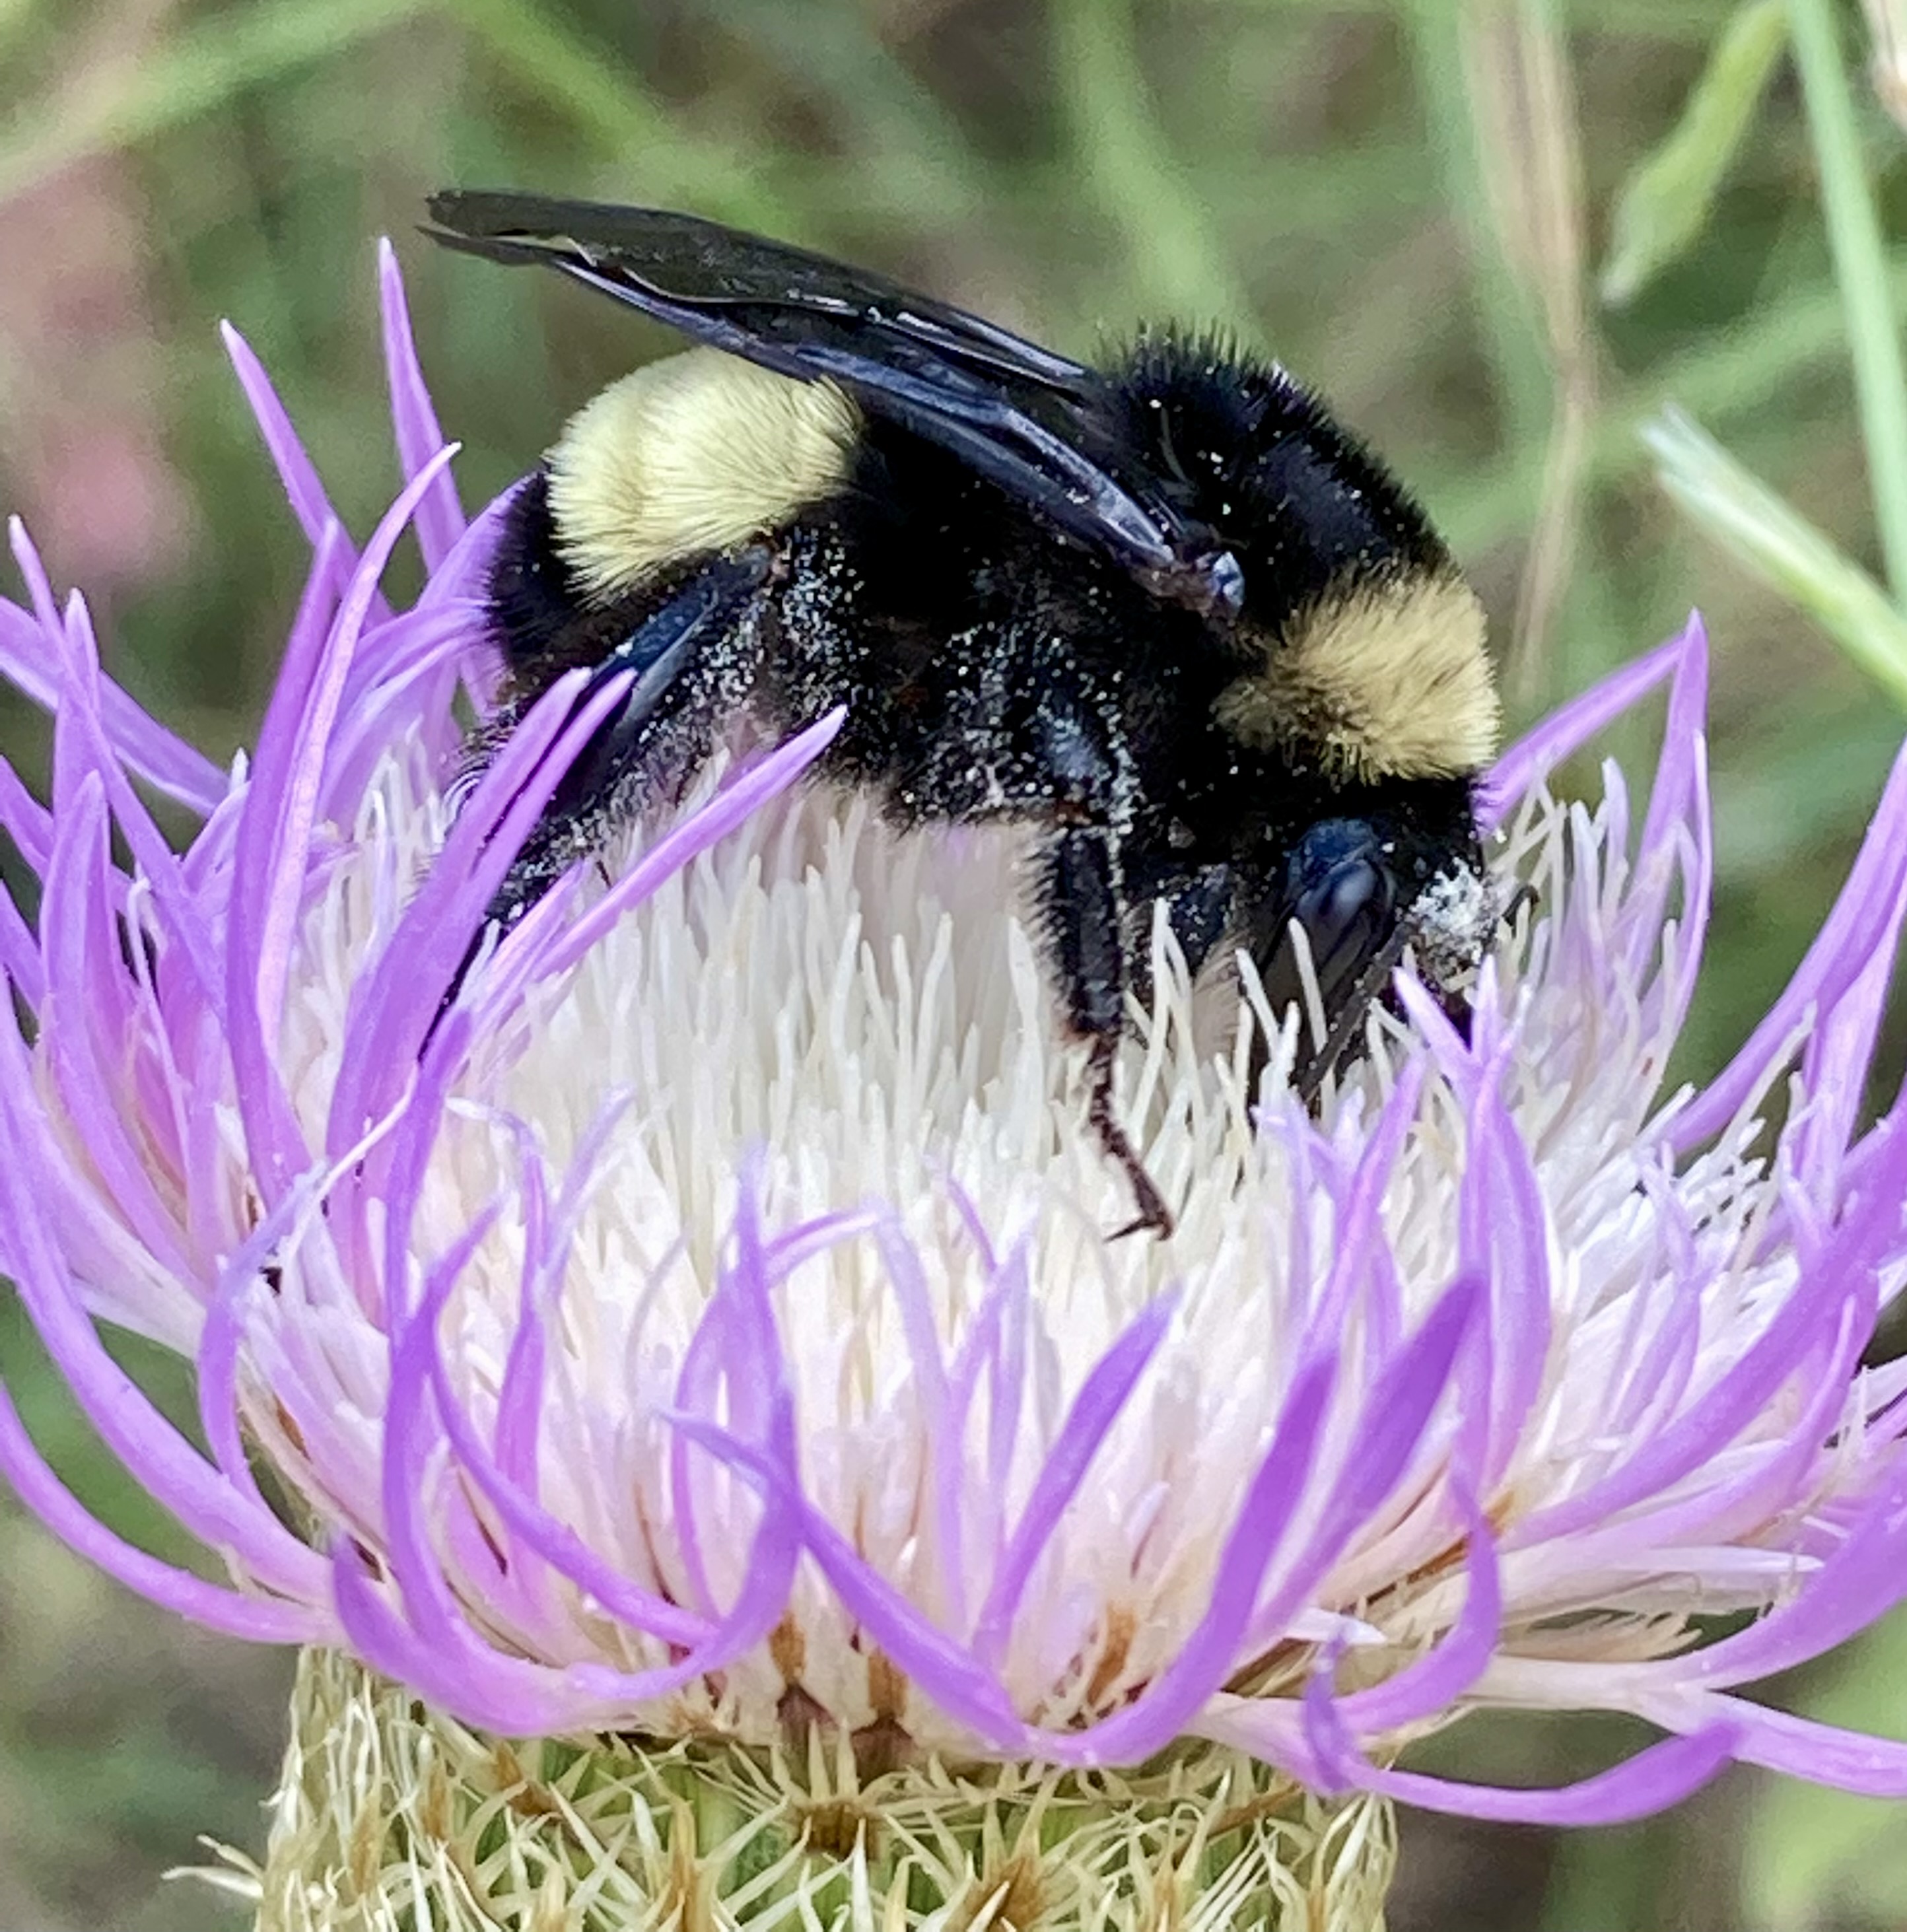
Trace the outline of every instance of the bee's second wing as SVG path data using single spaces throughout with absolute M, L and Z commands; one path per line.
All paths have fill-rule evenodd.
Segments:
M 447 191 L 430 199 L 436 239 L 502 262 L 547 265 L 712 346 L 801 380 L 832 380 L 868 410 L 947 449 L 1071 538 L 1115 560 L 1164 594 L 1192 602 L 1225 601 L 1225 559 L 1209 530 L 1183 518 L 1125 455 L 1126 439 L 1110 387 L 1098 373 L 965 312 L 827 258 L 682 214 L 506 193 Z

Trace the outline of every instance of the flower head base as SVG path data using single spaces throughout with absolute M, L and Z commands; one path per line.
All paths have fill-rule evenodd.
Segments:
M 494 517 L 463 526 L 385 260 L 388 344 L 405 492 L 354 556 L 256 364 L 234 353 L 316 559 L 255 758 L 218 774 L 100 676 L 82 606 L 58 610 L 22 541 L 31 608 L 0 605 L 0 667 L 58 712 L 52 808 L 0 785 L 0 819 L 45 887 L 37 931 L 0 904 L 0 958 L 22 1022 L 0 1038 L 0 1259 L 100 1432 L 232 1572 L 229 1586 L 167 1569 L 87 1518 L 0 1407 L 0 1467 L 53 1526 L 136 1588 L 227 1630 L 346 1649 L 460 1721 L 513 1737 L 618 1731 L 786 1750 L 809 1735 L 849 1740 L 861 1772 L 897 1766 L 1139 1766 L 1186 1738 L 1261 1760 L 1314 1793 L 1360 1790 L 1501 1817 L 1607 1820 L 1669 1802 L 1738 1756 L 1875 1792 L 1907 1791 L 1907 1749 L 1809 1726 L 1730 1694 L 1858 1629 L 1907 1589 L 1901 1369 L 1859 1366 L 1879 1308 L 1903 1280 L 1907 1109 L 1861 1128 L 1858 1101 L 1907 897 L 1907 766 L 1897 770 L 1844 896 L 1783 1001 L 1708 1088 L 1665 1097 L 1662 1080 L 1696 980 L 1710 882 L 1699 629 L 1606 682 L 1507 754 L 1486 799 L 1500 868 L 1535 891 L 1481 982 L 1468 1040 L 1410 982 L 1315 1121 L 1284 1090 L 1289 1037 L 1255 1095 L 1237 998 L 1189 986 L 1161 929 L 1157 1007 L 1125 1058 L 1125 1106 L 1180 1218 L 1174 1241 L 1105 1243 L 1124 1204 L 1090 1132 L 1019 907 L 1010 841 L 897 836 L 857 803 L 796 783 L 838 722 L 708 772 L 696 797 L 541 904 L 442 1004 L 503 868 L 604 703 L 559 685 L 453 809 L 460 692 L 485 701 L 479 589 Z M 1478 1703 L 1631 1712 L 1670 1735 L 1607 1775 L 1558 1792 L 1456 1786 L 1392 1768 L 1401 1744 Z M 1666 746 L 1639 827 L 1613 768 L 1594 810 L 1553 800 L 1544 776 L 1622 709 L 1667 686 Z M 202 1452 L 130 1388 L 100 1343 L 98 1321 L 135 1326 L 196 1361 Z M 390 610 L 377 583 L 407 523 L 432 573 L 415 610 Z M 160 838 L 135 780 L 192 806 L 204 824 L 183 854 Z M 259 1461 L 298 1501 L 289 1520 L 267 1502 Z M 1705 1617 L 1751 1613 L 1705 1646 Z
M 1390 1806 L 1368 1798 L 1327 1804 L 1244 1753 L 1209 1748 L 1129 1773 L 1002 1762 L 954 1771 L 928 1762 L 867 1771 L 845 1738 L 759 1751 L 710 1739 L 598 1738 L 587 1749 L 544 1739 L 513 1747 L 418 1708 L 409 1696 L 338 1653 L 309 1651 L 301 1662 L 288 1760 L 266 1869 L 229 1854 L 237 1871 L 205 1874 L 257 1901 L 259 1932 L 373 1932 L 410 1924 L 421 1876 L 447 1932 L 488 1932 L 499 1924 L 608 1932 L 775 1922 L 840 1924 L 845 1932 L 1000 1924 L 1076 1932 L 1141 1932 L 1169 1924 L 1268 1932 L 1360 1932 L 1379 1924 L 1397 1850 Z

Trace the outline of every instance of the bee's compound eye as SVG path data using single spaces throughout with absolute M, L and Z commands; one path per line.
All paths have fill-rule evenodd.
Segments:
M 1288 862 L 1285 894 L 1261 968 L 1267 993 L 1276 1011 L 1303 997 L 1303 986 L 1289 929 L 1293 922 L 1303 928 L 1327 1018 L 1333 1018 L 1368 964 L 1387 943 L 1396 925 L 1396 894 L 1380 837 L 1374 828 L 1361 820 L 1330 820 L 1314 826 L 1294 848 Z

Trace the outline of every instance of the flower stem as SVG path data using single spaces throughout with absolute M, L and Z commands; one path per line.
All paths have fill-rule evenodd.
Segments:
M 1792 42 L 1807 109 L 1836 272 L 1845 314 L 1880 544 L 1889 585 L 1897 602 L 1907 598 L 1907 381 L 1878 215 L 1864 161 L 1856 116 L 1831 0 L 1787 0 Z

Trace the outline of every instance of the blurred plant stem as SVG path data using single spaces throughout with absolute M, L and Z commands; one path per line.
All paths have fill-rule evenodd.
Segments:
M 1907 596 L 1907 372 L 1903 371 L 1897 311 L 1889 283 L 1879 221 L 1868 176 L 1831 0 L 1787 0 L 1791 39 L 1807 111 L 1837 278 L 1843 304 L 1879 540 L 1895 598 Z
M 860 8 L 841 8 L 832 0 L 778 0 L 771 7 L 754 0 L 704 0 L 715 20 L 758 53 L 764 66 L 784 80 L 795 79 L 811 93 L 829 125 L 867 157 L 867 172 L 882 177 L 883 190 L 916 209 L 932 208 L 942 219 L 970 218 L 987 205 L 988 170 L 963 138 L 961 124 L 929 89 L 916 80 L 878 33 L 875 20 Z
M 1613 308 L 1625 305 L 1661 269 L 1678 258 L 1706 226 L 1720 186 L 1750 128 L 1788 40 L 1786 0 L 1750 0 L 1735 11 L 1717 42 L 1672 132 L 1628 176 L 1611 218 L 1611 241 L 1599 288 L 1603 301 Z
M 1688 411 L 1720 420 L 1756 416 L 1795 380 L 1839 354 L 1845 344 L 1845 313 L 1837 292 L 1815 286 L 1783 300 L 1771 300 L 1727 332 L 1715 332 L 1664 364 L 1652 386 L 1658 394 L 1675 397 Z M 1534 451 L 1510 450 L 1498 468 L 1471 486 L 1453 488 L 1439 500 L 1439 511 L 1446 533 L 1460 552 L 1475 551 L 1501 541 L 1528 523 L 1529 503 L 1539 484 L 1540 458 Z M 1585 453 L 1585 470 L 1591 482 L 1613 482 L 1629 473 L 1637 433 L 1645 418 L 1632 407 L 1620 414 L 1603 414 L 1594 424 Z M 1895 251 L 1888 260 L 1888 285 L 1897 302 L 1907 304 L 1907 251 Z
M 223 110 L 238 94 L 338 53 L 353 42 L 424 11 L 427 0 L 277 0 L 275 3 L 213 15 L 177 31 L 158 51 L 133 62 L 81 74 L 74 86 L 45 95 L 10 124 L 0 142 L 0 199 L 22 194 L 60 168 L 86 155 L 131 144 Z
M 1211 321 L 1238 331 L 1249 341 L 1261 334 L 1252 304 L 1183 166 L 1174 158 L 1157 118 L 1135 46 L 1130 0 L 1052 0 L 1051 18 L 1059 108 L 1089 188 L 1125 242 L 1129 282 L 1140 292 L 1142 306 L 1160 314 Z
M 1489 234 L 1480 238 L 1480 293 L 1491 322 L 1513 443 L 1543 446 L 1540 478 L 1505 664 L 1512 700 L 1528 707 L 1546 685 L 1548 642 L 1570 583 L 1576 546 L 1582 477 L 1595 407 L 1594 348 L 1585 304 L 1583 199 L 1576 112 L 1568 46 L 1556 0 L 1468 0 L 1461 7 L 1415 5 L 1420 70 L 1432 88 L 1459 88 L 1475 179 L 1473 194 L 1453 200 L 1489 211 Z M 1524 320 L 1513 336 L 1504 319 L 1513 311 Z M 1439 121 L 1455 104 L 1433 103 Z
M 1444 179 L 1444 200 L 1468 248 L 1474 271 L 1474 306 L 1495 382 L 1502 421 L 1501 441 L 1505 447 L 1519 447 L 1543 438 L 1549 414 L 1552 372 L 1534 309 L 1513 271 L 1505 237 L 1489 218 L 1498 196 L 1492 177 L 1492 158 L 1472 110 L 1466 51 L 1465 7 L 1456 0 L 1405 0 L 1402 10 L 1430 143 Z
M 1907 129 L 1907 0 L 1863 0 L 1872 43 L 1869 65 L 1870 80 L 1877 98 L 1896 123 Z
M 798 211 L 775 193 L 763 170 L 751 166 L 748 155 L 685 128 L 652 100 L 627 65 L 533 0 L 440 0 L 442 8 L 522 86 L 555 106 L 605 160 L 619 162 L 633 180 L 638 159 L 646 185 L 643 199 L 664 203 L 688 202 L 733 224 L 787 233 L 798 232 L 802 226 Z
M 1679 411 L 1671 410 L 1644 428 L 1643 440 L 1657 460 L 1660 481 L 1684 510 L 1739 559 L 1813 618 L 1846 653 L 1907 708 L 1907 622 L 1879 585 L 1817 529 Z

